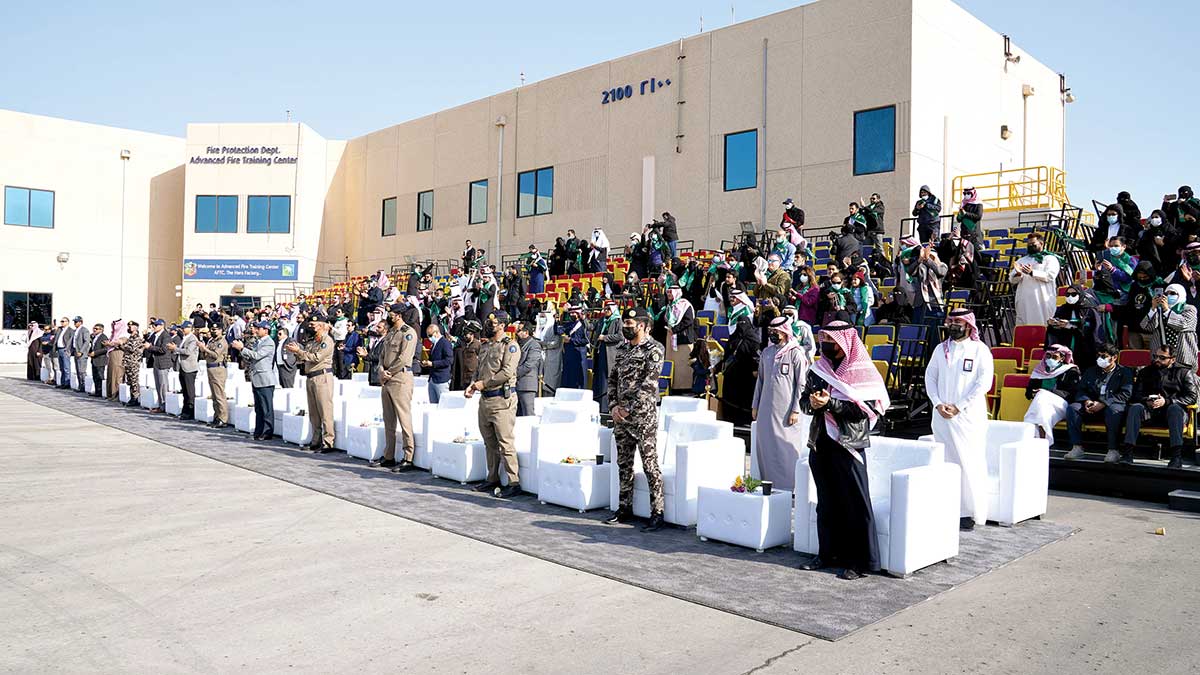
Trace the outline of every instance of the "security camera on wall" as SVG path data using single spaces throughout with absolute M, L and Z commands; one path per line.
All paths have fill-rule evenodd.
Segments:
M 1000 137 L 1004 140 L 1008 140 L 1012 137 L 1012 133 L 1008 125 L 1004 124 L 1005 125 L 1001 125 L 1000 133 Z

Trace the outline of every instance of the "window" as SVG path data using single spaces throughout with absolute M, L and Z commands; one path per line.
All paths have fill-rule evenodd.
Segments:
M 472 182 L 469 188 L 469 224 L 478 224 L 487 222 L 488 204 L 488 182 L 486 179 Z
M 290 233 L 290 216 L 291 196 L 248 196 L 247 231 L 251 233 Z
M 895 106 L 888 106 L 854 113 L 854 176 L 895 171 Z
M 432 229 L 434 195 L 432 190 L 418 193 L 417 198 L 417 232 L 428 231 Z
M 724 138 L 724 191 L 730 191 L 755 188 L 757 184 L 757 130 L 750 130 L 741 132 L 726 134 Z
M 553 212 L 553 182 L 554 170 L 552 166 L 518 173 L 517 217 L 523 217 L 535 215 L 545 215 Z
M 43 327 L 52 322 L 52 293 L 9 292 L 5 291 L 3 295 L 3 320 L 2 325 L 4 330 L 25 330 L 31 321 L 39 322 Z
M 396 197 L 383 199 L 382 206 L 381 231 L 381 236 L 394 236 L 396 233 L 397 216 L 396 207 Z
M 15 225 L 42 228 L 54 228 L 54 205 L 55 193 L 51 191 L 17 187 L 5 186 L 5 200 L 4 223 L 8 225 Z
M 198 195 L 196 198 L 195 233 L 238 233 L 238 197 L 226 195 L 217 196 L 209 195 Z

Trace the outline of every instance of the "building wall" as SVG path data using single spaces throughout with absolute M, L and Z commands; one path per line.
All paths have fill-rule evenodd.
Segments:
M 0 184 L 55 191 L 53 229 L 0 225 L 0 291 L 53 292 L 53 315 L 81 315 L 88 324 L 120 317 L 144 319 L 148 314 L 168 316 L 178 304 L 170 274 L 179 270 L 182 253 L 181 222 L 183 191 L 181 160 L 185 142 L 179 138 L 0 110 Z M 122 149 L 130 150 L 130 159 L 123 162 L 120 155 Z M 57 263 L 60 252 L 68 254 L 68 263 Z

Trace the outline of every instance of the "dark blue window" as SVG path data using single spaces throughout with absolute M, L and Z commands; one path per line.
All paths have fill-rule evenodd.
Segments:
M 229 195 L 197 195 L 195 207 L 195 233 L 236 233 L 238 229 L 238 197 Z
M 755 188 L 757 184 L 757 129 L 724 135 L 724 190 L 728 191 Z
M 248 200 L 247 217 L 247 231 L 251 233 L 290 233 L 290 212 L 291 196 L 249 196 Z
M 861 175 L 895 171 L 895 138 L 896 134 L 895 113 L 895 105 L 868 110 L 859 111 L 854 114 L 854 175 Z
M 517 217 L 549 214 L 553 212 L 553 184 L 554 170 L 552 166 L 518 173 L 518 194 Z
M 54 228 L 54 203 L 55 193 L 52 191 L 6 186 L 5 193 L 4 224 L 41 228 Z

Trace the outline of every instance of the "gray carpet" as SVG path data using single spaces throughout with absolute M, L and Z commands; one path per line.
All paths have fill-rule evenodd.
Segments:
M 435 479 L 423 471 L 398 476 L 342 454 L 318 455 L 301 452 L 281 441 L 257 442 L 234 430 L 212 431 L 199 424 L 133 410 L 22 380 L 0 377 L 0 391 L 104 425 L 431 526 L 590 573 L 824 639 L 835 640 L 1073 534 L 1071 526 L 1032 520 L 1013 528 L 985 527 L 962 535 L 959 556 L 951 562 L 934 565 L 903 580 L 874 575 L 856 582 L 844 582 L 829 573 L 798 571 L 802 556 L 784 547 L 762 553 L 716 542 L 700 542 L 694 531 L 675 528 L 653 534 L 642 534 L 633 526 L 606 526 L 601 522 L 610 513 L 606 509 L 583 514 L 564 508 L 540 505 L 533 495 L 507 501 L 477 494 L 453 482 Z

